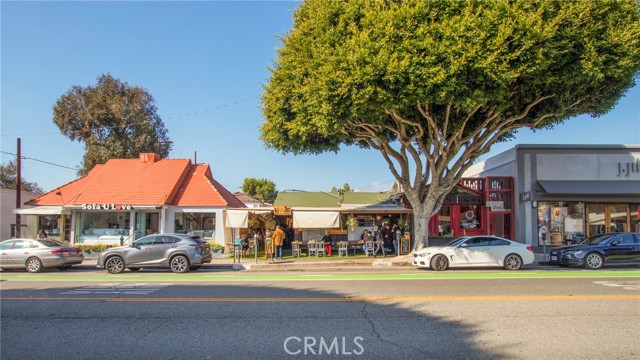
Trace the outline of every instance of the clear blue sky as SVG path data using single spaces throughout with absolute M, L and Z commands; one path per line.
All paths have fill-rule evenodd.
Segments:
M 132 85 L 144 87 L 154 96 L 159 114 L 164 121 L 173 144 L 172 158 L 192 158 L 197 151 L 197 161 L 210 164 L 215 178 L 231 191 L 239 191 L 245 177 L 265 178 L 274 181 L 278 189 L 327 190 L 349 183 L 351 187 L 365 191 L 383 191 L 391 188 L 394 180 L 381 156 L 376 152 L 347 147 L 337 154 L 330 153 L 318 156 L 300 156 L 284 155 L 266 150 L 260 141 L 258 129 L 263 120 L 259 103 L 260 95 L 269 75 L 268 68 L 275 59 L 279 35 L 284 35 L 292 25 L 291 12 L 298 4 L 292 1 L 222 2 L 1 2 L 1 157 L 3 165 L 15 157 L 6 154 L 16 152 L 16 138 L 21 137 L 23 156 L 72 167 L 79 165 L 85 150 L 81 144 L 62 136 L 52 120 L 52 107 L 57 99 L 75 85 L 86 86 L 94 84 L 99 74 L 108 73 Z M 580 117 L 568 121 L 554 130 L 535 132 L 523 129 L 514 141 L 494 146 L 490 156 L 520 144 L 640 144 L 640 86 L 635 86 L 611 112 L 600 118 Z M 28 181 L 37 183 L 47 191 L 76 179 L 75 171 L 24 159 L 22 176 Z

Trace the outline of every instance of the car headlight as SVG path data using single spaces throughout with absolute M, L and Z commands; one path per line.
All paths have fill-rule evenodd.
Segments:
M 431 254 L 427 252 L 423 253 L 418 253 L 417 256 L 420 257 L 427 257 Z
M 565 252 L 565 253 L 575 255 L 580 254 L 584 251 L 582 250 L 568 250 L 566 251 Z

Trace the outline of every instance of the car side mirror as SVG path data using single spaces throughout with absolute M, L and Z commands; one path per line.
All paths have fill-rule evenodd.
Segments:
M 616 246 L 619 245 L 619 241 L 618 240 L 614 240 L 611 244 L 612 246 Z
M 463 243 L 459 246 L 464 248 L 468 247 L 468 244 L 467 243 Z

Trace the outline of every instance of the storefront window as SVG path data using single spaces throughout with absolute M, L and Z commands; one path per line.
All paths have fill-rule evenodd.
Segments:
M 638 205 L 616 204 L 588 204 L 588 216 L 587 220 L 589 225 L 589 236 L 605 233 L 618 232 L 625 232 L 635 229 L 638 221 Z
M 58 236 L 60 233 L 60 215 L 39 215 L 38 218 L 38 230 L 45 230 L 48 235 Z
M 208 239 L 212 239 L 215 237 L 216 221 L 215 213 L 175 213 L 175 232 L 182 233 L 191 233 Z
M 577 243 L 585 238 L 584 223 L 584 204 L 580 202 L 544 202 L 538 204 L 538 241 L 539 245 L 557 245 Z
M 476 205 L 471 205 L 467 206 L 460 206 L 460 213 L 461 217 L 460 221 L 460 225 L 462 229 L 477 229 L 481 228 L 481 208 Z
M 609 232 L 624 232 L 628 231 L 627 228 L 627 204 L 623 205 L 610 205 L 610 225 Z
M 120 238 L 129 236 L 129 212 L 84 212 L 80 214 L 79 227 L 81 232 L 79 238 L 80 242 L 89 243 L 87 242 L 98 243 L 118 243 Z
M 451 206 L 443 206 L 440 210 L 438 214 L 438 237 L 453 237 L 453 232 L 451 224 Z
M 630 212 L 630 230 L 634 232 L 640 232 L 640 205 L 635 204 L 637 205 L 631 205 L 629 206 Z

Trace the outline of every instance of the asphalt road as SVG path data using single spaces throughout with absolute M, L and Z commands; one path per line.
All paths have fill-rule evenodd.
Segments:
M 261 278 L 244 274 L 231 279 L 187 278 L 166 272 L 158 272 L 146 277 L 142 272 L 94 279 L 89 274 L 47 272 L 36 277 L 20 272 L 1 273 L 0 278 L 0 359 L 285 359 L 289 358 L 438 359 L 640 359 L 640 274 L 637 270 L 606 273 L 576 271 L 580 276 L 565 275 L 527 278 L 470 278 L 480 272 L 457 272 L 459 278 L 403 278 L 400 270 L 369 272 L 365 278 L 356 271 L 331 279 L 332 272 L 291 274 L 277 272 Z

